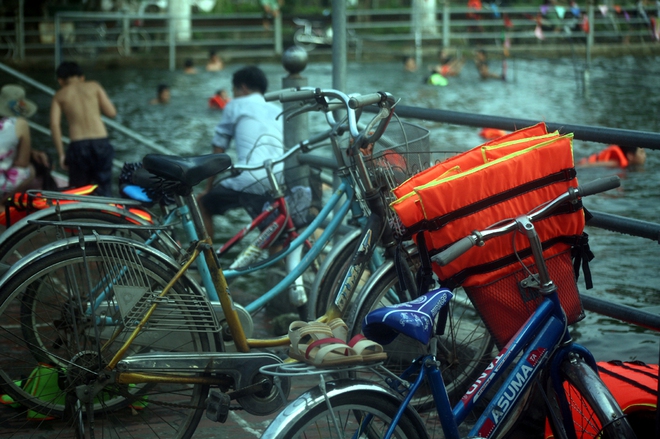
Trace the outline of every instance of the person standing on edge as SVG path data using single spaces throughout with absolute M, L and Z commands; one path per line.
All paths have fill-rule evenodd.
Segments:
M 108 134 L 100 114 L 113 118 L 116 116 L 116 109 L 103 88 L 97 81 L 87 81 L 80 67 L 74 62 L 62 62 L 56 71 L 57 79 L 60 86 L 52 101 L 50 115 L 51 135 L 57 151 L 61 168 L 69 171 L 69 186 L 76 187 L 97 183 L 96 195 L 111 196 L 112 161 L 114 157 L 114 150 L 108 139 Z M 68 123 L 70 143 L 65 154 L 62 140 L 61 121 L 63 113 Z
M 227 103 L 220 121 L 215 129 L 212 144 L 214 153 L 222 153 L 226 151 L 233 139 L 238 164 L 263 164 L 264 160 L 278 158 L 283 154 L 283 128 L 281 120 L 276 120 L 282 110 L 279 106 L 265 101 L 263 94 L 267 91 L 268 81 L 263 71 L 255 66 L 247 66 L 235 72 L 232 78 L 233 94 L 234 98 Z M 224 179 L 214 186 L 213 179 L 209 179 L 206 190 L 199 196 L 199 204 L 207 231 L 213 238 L 213 215 L 223 215 L 228 209 L 244 208 L 252 217 L 256 217 L 270 197 L 256 182 L 266 178 L 265 170 L 253 172 L 244 172 L 235 177 Z M 246 191 L 257 186 L 260 190 Z

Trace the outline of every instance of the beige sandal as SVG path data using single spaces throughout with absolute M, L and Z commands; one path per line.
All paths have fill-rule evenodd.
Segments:
M 364 362 L 382 361 L 387 359 L 387 353 L 384 351 L 382 346 L 378 343 L 368 339 L 363 334 L 358 334 L 351 339 L 348 343 L 348 345 L 355 350 L 356 354 L 361 356 Z
M 318 322 L 305 323 L 307 322 L 296 321 L 291 324 L 289 330 L 289 336 L 291 343 L 289 355 L 293 359 L 317 366 L 329 366 L 357 364 L 362 362 L 362 357 L 356 354 L 355 350 L 347 345 L 345 341 L 334 337 L 333 333 L 328 325 Z

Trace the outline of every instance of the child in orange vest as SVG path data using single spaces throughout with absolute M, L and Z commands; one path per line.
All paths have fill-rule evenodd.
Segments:
M 210 98 L 208 103 L 210 108 L 223 110 L 230 99 L 226 90 L 222 89 L 216 91 L 215 95 Z
M 639 147 L 629 146 L 610 145 L 602 151 L 598 153 L 582 159 L 578 163 L 578 165 L 585 166 L 597 166 L 618 167 L 625 168 L 631 165 L 641 165 L 645 163 L 646 157 L 646 153 L 644 149 Z

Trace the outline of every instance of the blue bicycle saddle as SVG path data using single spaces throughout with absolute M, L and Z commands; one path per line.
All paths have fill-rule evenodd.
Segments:
M 385 307 L 374 310 L 367 315 L 362 325 L 363 333 L 366 337 L 381 344 L 387 344 L 393 341 L 398 334 L 402 333 L 425 344 L 429 342 L 433 329 L 433 323 L 437 315 L 443 307 L 447 306 L 453 295 L 449 289 L 441 288 L 430 292 L 412 301 L 400 304 Z

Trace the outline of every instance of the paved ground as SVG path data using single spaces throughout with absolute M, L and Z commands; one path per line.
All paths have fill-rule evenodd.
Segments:
M 211 421 L 204 416 L 193 439 L 204 439 L 208 438 L 219 439 L 225 438 L 240 439 L 259 438 L 264 430 L 276 414 L 265 417 L 253 416 L 242 410 L 230 411 L 228 421 L 224 424 Z M 0 405 L 0 438 L 4 439 L 9 436 L 13 439 L 52 439 L 60 437 L 55 424 L 45 422 L 35 431 L 35 423 L 28 423 L 25 428 L 21 426 L 18 433 L 13 430 L 23 423 L 15 424 L 14 409 Z M 273 329 L 274 319 L 263 310 L 254 318 L 255 328 L 254 337 L 265 337 L 273 335 Z M 312 378 L 307 379 L 295 379 L 291 389 L 290 400 L 295 396 L 314 386 L 317 382 Z M 149 435 L 139 439 L 149 439 Z M 234 400 L 233 405 L 238 405 Z M 283 353 L 285 348 L 281 348 Z

